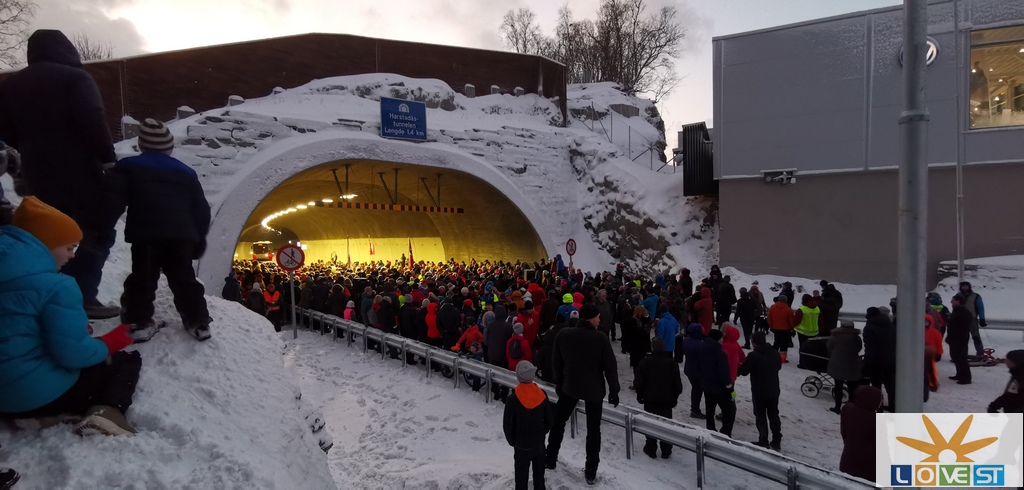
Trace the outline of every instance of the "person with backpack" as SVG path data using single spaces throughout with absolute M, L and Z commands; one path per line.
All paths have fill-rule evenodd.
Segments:
M 508 370 L 515 372 L 518 364 L 522 361 L 533 361 L 533 353 L 529 342 L 524 335 L 524 324 L 517 322 L 512 327 L 513 334 L 506 343 L 506 356 L 508 360 Z
M 509 395 L 503 412 L 503 432 L 507 441 L 514 449 L 515 490 L 527 490 L 531 467 L 535 489 L 545 489 L 545 437 L 554 425 L 554 412 L 545 392 L 535 383 L 536 367 L 529 361 L 522 361 L 517 366 L 515 372 L 518 383 L 513 393 Z
M 679 366 L 665 349 L 665 343 L 661 337 L 655 337 L 651 342 L 652 354 L 642 360 L 636 370 L 636 377 L 634 384 L 636 391 L 636 399 L 644 408 L 645 412 L 672 419 L 672 409 L 676 407 L 679 397 L 683 390 Z M 662 459 L 667 459 L 671 456 L 672 445 L 666 441 L 660 441 L 655 438 L 648 436 L 642 452 L 653 458 L 657 458 L 657 449 L 660 442 L 661 454 Z
M 781 359 L 777 350 L 768 344 L 764 332 L 753 333 L 752 341 L 754 348 L 737 371 L 740 376 L 750 376 L 752 405 L 755 416 L 755 425 L 758 431 L 758 441 L 754 444 L 761 447 L 769 447 L 776 451 L 781 451 L 781 421 L 778 408 L 780 393 L 779 372 L 781 368 Z M 769 442 L 769 428 L 771 437 Z

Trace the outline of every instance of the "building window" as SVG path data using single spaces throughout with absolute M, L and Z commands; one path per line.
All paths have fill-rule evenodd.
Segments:
M 972 31 L 971 36 L 971 64 L 969 81 L 969 107 L 971 128 L 1002 127 L 1024 125 L 1024 25 L 1004 28 Z

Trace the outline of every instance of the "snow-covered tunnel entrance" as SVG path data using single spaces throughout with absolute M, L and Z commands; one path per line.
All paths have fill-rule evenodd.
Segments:
M 416 260 L 537 260 L 557 250 L 536 228 L 545 226 L 547 220 L 502 173 L 472 157 L 444 145 L 386 140 L 368 135 L 347 133 L 323 133 L 292 137 L 257 154 L 248 166 L 248 175 L 235 175 L 237 181 L 218 209 L 214 209 L 207 255 L 199 262 L 199 275 L 207 285 L 218 285 L 235 258 L 249 258 L 252 242 L 270 240 L 274 249 L 290 241 L 300 241 L 306 246 L 307 262 L 336 259 L 345 263 L 350 253 L 352 261 L 395 260 L 407 253 L 411 242 Z M 372 242 L 375 255 L 369 255 Z

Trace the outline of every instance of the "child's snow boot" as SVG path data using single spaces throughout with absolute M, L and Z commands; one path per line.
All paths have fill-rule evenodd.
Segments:
M 118 409 L 108 406 L 95 406 L 86 411 L 87 416 L 75 429 L 75 433 L 81 436 L 98 434 L 111 435 L 131 435 L 136 433 L 136 430 L 129 424 L 124 416 Z

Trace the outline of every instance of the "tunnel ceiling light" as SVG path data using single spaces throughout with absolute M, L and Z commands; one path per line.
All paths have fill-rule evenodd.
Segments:
M 291 207 L 287 209 L 288 214 L 289 213 L 293 213 L 297 211 L 297 209 L 295 208 L 291 208 Z
M 314 206 L 316 205 L 315 201 L 311 201 L 307 203 L 307 206 Z
M 307 209 L 308 206 L 304 204 L 300 204 L 296 206 L 299 209 Z
M 345 200 L 351 199 L 357 197 L 357 195 L 355 194 L 348 194 L 340 196 L 341 199 L 347 199 Z
M 332 203 L 333 201 L 334 200 L 329 198 L 325 198 L 321 200 L 323 201 L 321 202 L 326 203 Z
M 998 96 L 997 96 L 993 99 L 996 101 L 1000 101 L 1000 97 Z

